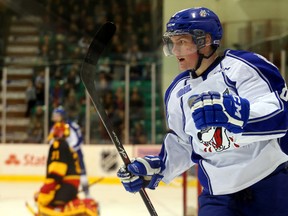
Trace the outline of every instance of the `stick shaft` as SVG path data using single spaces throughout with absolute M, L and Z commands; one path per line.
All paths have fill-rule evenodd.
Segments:
M 96 78 L 95 79 L 96 66 L 100 57 L 100 56 L 112 38 L 116 30 L 116 26 L 109 22 L 102 26 L 93 39 L 88 49 L 88 51 L 81 68 L 80 75 L 83 83 L 90 96 L 92 102 L 105 128 L 125 165 L 127 165 L 131 162 L 127 153 L 124 147 L 113 128 L 111 123 L 100 101 L 100 96 Z M 139 192 L 151 216 L 157 216 L 156 211 L 144 188 L 142 188 Z

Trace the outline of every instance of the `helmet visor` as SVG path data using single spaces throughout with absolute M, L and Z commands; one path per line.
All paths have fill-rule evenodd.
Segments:
M 193 30 L 188 32 L 186 31 L 181 31 L 177 30 L 179 31 L 170 32 L 166 32 L 163 36 L 163 51 L 166 56 L 182 56 L 189 55 L 193 54 L 208 44 L 205 44 L 205 32 L 201 30 Z
M 193 41 L 191 34 L 182 32 L 181 34 L 177 34 L 173 33 L 174 34 L 169 33 L 165 33 L 163 37 L 163 51 L 166 56 L 183 56 L 192 54 L 196 52 L 197 52 L 197 48 L 194 42 Z

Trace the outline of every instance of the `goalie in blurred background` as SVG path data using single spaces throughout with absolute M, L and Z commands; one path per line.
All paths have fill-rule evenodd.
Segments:
M 89 198 L 83 199 L 78 199 L 78 190 L 80 183 L 81 168 L 79 163 L 78 154 L 71 148 L 66 140 L 70 134 L 70 125 L 62 121 L 60 121 L 55 123 L 49 136 L 51 143 L 48 156 L 47 163 L 46 179 L 39 191 L 35 193 L 35 200 L 38 206 L 38 216 L 47 216 L 76 215 L 82 214 L 80 215 L 98 216 L 98 205 L 94 200 Z

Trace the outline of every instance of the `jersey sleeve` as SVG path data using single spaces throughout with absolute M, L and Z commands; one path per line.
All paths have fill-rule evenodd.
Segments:
M 192 148 L 191 144 L 184 142 L 177 134 L 173 132 L 169 132 L 166 136 L 163 143 L 160 154 L 159 153 L 160 158 L 162 158 L 165 164 L 166 168 L 163 172 L 162 174 L 164 175 L 163 182 L 167 183 L 171 182 L 174 178 L 180 175 L 194 165 L 194 164 L 191 159 L 192 153 Z M 178 159 L 181 158 L 181 160 Z
M 246 98 L 250 103 L 250 111 L 248 123 L 244 128 L 242 135 L 236 135 L 237 143 L 244 143 L 271 139 L 281 137 L 286 134 L 288 127 L 288 114 L 287 110 L 288 106 L 287 99 L 287 89 L 285 82 L 276 66 L 269 62 L 263 57 L 257 54 L 245 52 L 231 53 L 228 54 L 229 57 L 238 59 L 241 63 L 235 73 L 231 75 L 231 83 L 235 83 L 236 90 L 240 97 Z
M 76 151 L 81 150 L 81 144 L 83 143 L 83 139 L 80 126 L 74 122 L 69 122 L 70 131 L 70 135 L 68 136 L 66 140 L 71 148 L 72 148 Z

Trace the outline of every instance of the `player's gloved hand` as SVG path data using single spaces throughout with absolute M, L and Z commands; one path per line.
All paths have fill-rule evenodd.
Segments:
M 211 92 L 213 91 L 192 96 L 189 98 L 189 102 L 192 112 L 192 117 L 195 123 L 197 129 L 201 130 L 210 127 L 225 127 L 229 131 L 233 133 L 241 133 L 248 120 L 249 116 L 250 106 L 249 101 L 245 99 L 240 97 L 227 94 L 223 95 L 217 92 Z
M 137 192 L 143 187 L 144 183 L 144 181 L 142 177 L 136 176 L 132 174 L 128 171 L 126 166 L 124 165 L 118 170 L 117 175 L 119 179 L 120 177 L 121 182 L 123 185 L 126 191 L 131 192 Z
M 131 160 L 131 163 L 126 166 L 123 166 L 118 170 L 117 175 L 120 178 L 121 182 L 126 190 L 130 192 L 138 192 L 141 188 L 145 188 L 154 189 L 156 188 L 163 177 L 164 176 L 160 174 L 165 168 L 165 166 L 161 159 L 157 156 L 146 156 L 143 158 L 136 158 Z

